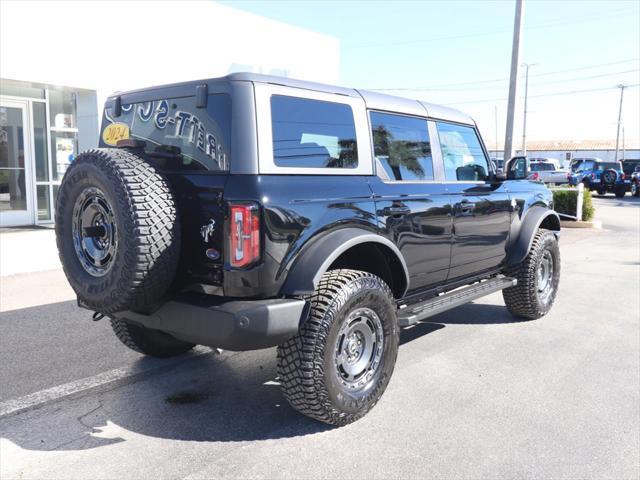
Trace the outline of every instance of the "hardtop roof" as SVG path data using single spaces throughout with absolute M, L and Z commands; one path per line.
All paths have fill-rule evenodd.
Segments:
M 189 81 L 143 88 L 120 92 L 116 92 L 108 97 L 107 102 L 111 102 L 115 97 L 144 93 L 149 93 L 157 90 L 172 89 L 208 84 L 224 83 L 240 81 L 278 85 L 364 99 L 367 108 L 372 109 L 416 115 L 474 125 L 476 124 L 470 116 L 458 110 L 441 105 L 370 91 L 343 87 L 277 76 L 245 72 L 237 72 L 221 77 Z

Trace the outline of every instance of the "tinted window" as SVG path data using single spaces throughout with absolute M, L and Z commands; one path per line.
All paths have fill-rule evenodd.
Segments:
M 586 160 L 588 161 L 584 161 L 578 168 L 578 171 L 581 171 L 592 170 L 594 166 L 594 162 L 592 161 Z
M 470 127 L 442 122 L 437 123 L 445 171 L 445 179 L 451 181 L 483 181 L 487 179 L 489 171 L 488 164 L 477 135 L 474 128 Z
M 394 180 L 433 180 L 433 164 L 426 120 L 412 117 L 372 112 L 371 116 L 372 132 L 374 147 L 374 153 L 379 176 Z
M 324 168 L 356 168 L 358 164 L 356 137 L 352 108 L 344 104 L 285 96 L 274 95 L 271 99 L 272 127 L 274 164 L 281 167 Z
M 628 175 L 632 174 L 637 166 L 640 166 L 640 160 L 627 160 L 623 162 L 623 169 L 624 173 Z
M 171 170 L 175 169 L 202 170 L 228 170 L 229 165 L 231 134 L 231 100 L 228 94 L 213 94 L 209 96 L 206 108 L 196 108 L 195 97 L 191 97 L 160 100 L 122 106 L 122 114 L 118 117 L 112 117 L 110 108 L 105 110 L 101 140 L 101 144 L 114 145 L 119 137 L 120 129 L 108 126 L 112 124 L 128 125 L 128 138 L 146 141 L 145 152 L 162 168 Z

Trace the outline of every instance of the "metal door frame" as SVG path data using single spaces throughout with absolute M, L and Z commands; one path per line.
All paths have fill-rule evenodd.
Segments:
M 35 173 L 34 144 L 31 107 L 31 103 L 28 99 L 10 98 L 3 96 L 0 99 L 0 107 L 17 108 L 22 109 L 23 131 L 25 188 L 26 198 L 26 212 L 25 214 L 10 211 L 2 212 L 0 222 L 0 227 L 35 225 L 37 218 L 37 212 L 35 190 Z

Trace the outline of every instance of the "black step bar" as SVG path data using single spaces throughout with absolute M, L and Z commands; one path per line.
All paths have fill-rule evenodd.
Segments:
M 426 300 L 417 304 L 408 306 L 398 311 L 398 320 L 399 326 L 403 327 L 413 325 L 427 318 L 467 303 L 490 294 L 516 285 L 517 281 L 515 278 L 507 277 L 503 275 L 499 275 L 490 279 L 484 280 L 478 283 L 457 289 Z

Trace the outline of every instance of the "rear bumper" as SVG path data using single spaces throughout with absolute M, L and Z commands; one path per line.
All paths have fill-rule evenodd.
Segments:
M 306 301 L 297 299 L 236 300 L 207 296 L 168 301 L 152 314 L 146 315 L 129 311 L 115 313 L 113 317 L 165 332 L 181 340 L 202 345 L 236 351 L 252 350 L 272 347 L 282 343 L 297 333 L 299 327 L 306 317 L 308 310 Z

